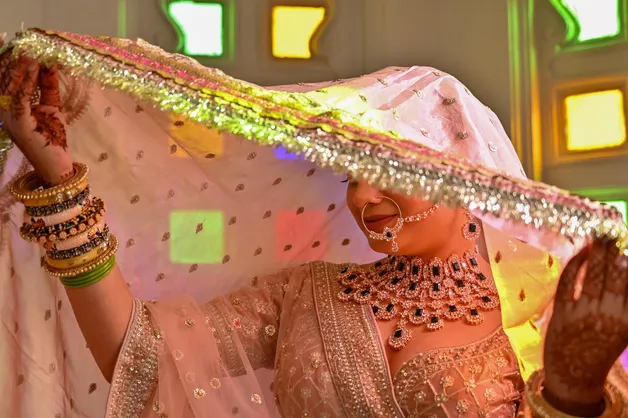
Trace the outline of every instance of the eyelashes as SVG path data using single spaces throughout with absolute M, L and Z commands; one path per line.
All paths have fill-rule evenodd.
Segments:
M 349 182 L 349 178 L 347 178 L 343 180 L 342 179 L 341 183 L 348 183 Z

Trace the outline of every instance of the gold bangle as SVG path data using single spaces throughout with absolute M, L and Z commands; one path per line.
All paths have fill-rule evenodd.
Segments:
M 48 274 L 57 277 L 70 277 L 90 271 L 104 263 L 114 255 L 118 248 L 118 242 L 116 237 L 112 234 L 110 234 L 106 250 L 96 259 L 86 264 L 68 269 L 58 269 L 49 265 L 48 262 L 44 263 L 44 268 Z
M 544 375 L 543 370 L 533 372 L 526 385 L 525 390 L 525 397 L 529 411 L 527 416 L 533 418 L 579 418 L 579 417 L 567 414 L 560 411 L 549 404 L 542 395 Z M 604 413 L 598 418 L 619 418 L 626 417 L 628 413 L 626 409 L 625 401 L 618 390 L 615 386 L 607 382 L 605 386 L 604 395 L 605 408 Z
M 80 163 L 73 163 L 74 175 L 62 184 L 46 189 L 41 189 L 42 185 L 36 172 L 32 171 L 18 178 L 12 185 L 10 190 L 12 195 L 19 201 L 30 207 L 38 207 L 56 204 L 71 199 L 83 191 L 88 186 L 88 169 L 87 165 Z
M 55 269 L 62 270 L 67 270 L 73 268 L 82 266 L 87 264 L 98 258 L 100 256 L 107 251 L 109 243 L 106 241 L 89 251 L 79 256 L 66 259 L 55 259 L 50 257 L 46 257 L 46 261 L 47 265 Z

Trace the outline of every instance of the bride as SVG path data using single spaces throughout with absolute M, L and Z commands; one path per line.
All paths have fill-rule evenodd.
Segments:
M 37 325 L 11 333 L 16 342 L 12 356 L 22 382 L 7 389 L 7 409 L 14 416 L 100 416 L 104 405 L 89 400 L 98 379 L 83 353 L 84 341 L 104 378 L 111 383 L 105 413 L 111 417 L 152 417 L 281 416 L 286 417 L 625 416 L 626 376 L 618 359 L 628 344 L 628 259 L 620 253 L 621 239 L 566 237 L 551 232 L 563 218 L 529 205 L 528 215 L 544 219 L 546 226 L 509 222 L 521 201 L 512 190 L 532 190 L 546 202 L 588 203 L 546 186 L 527 182 L 510 142 L 497 118 L 454 77 L 428 67 L 392 68 L 342 82 L 263 89 L 165 53 L 145 43 L 30 30 L 17 38 L 0 58 L 0 131 L 17 145 L 7 165 L 5 182 L 15 200 L 3 208 L 9 216 L 2 232 L 1 264 L 14 298 L 3 301 L 3 322 L 22 320 L 41 307 L 56 303 L 59 321 L 53 330 Z M 480 188 L 481 173 L 502 173 L 501 188 Z M 590 205 L 600 211 L 620 233 L 623 226 L 614 211 Z M 416 176 L 404 178 L 404 166 L 422 163 Z M 301 149 L 318 167 L 292 153 L 306 140 L 309 146 Z M 346 179 L 319 167 L 343 168 Z M 456 164 L 467 172 L 465 179 L 448 168 Z M 208 117 L 223 133 L 203 128 Z M 273 151 L 242 139 L 283 147 Z M 261 373 L 261 369 L 273 369 L 273 384 Z M 67 296 L 73 313 L 61 307 Z M 54 369 L 42 359 L 56 357 Z M 21 164 L 23 154 L 35 171 Z M 430 201 L 413 197 L 420 190 Z

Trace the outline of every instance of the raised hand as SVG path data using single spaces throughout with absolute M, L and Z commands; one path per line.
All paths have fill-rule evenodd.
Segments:
M 41 68 L 36 61 L 23 57 L 12 59 L 10 50 L 0 57 L 0 120 L 13 141 L 33 166 L 45 183 L 52 185 L 61 183 L 73 174 L 72 161 L 68 148 L 66 125 L 61 110 L 61 101 L 57 68 Z M 33 103 L 32 98 L 39 87 L 39 103 Z
M 621 255 L 614 242 L 596 240 L 586 247 L 567 264 L 561 276 L 555 299 L 554 312 L 549 324 L 544 350 L 545 366 L 544 397 L 555 407 L 563 412 L 580 416 L 598 416 L 603 408 L 603 391 L 607 376 L 613 365 L 628 345 L 628 257 Z

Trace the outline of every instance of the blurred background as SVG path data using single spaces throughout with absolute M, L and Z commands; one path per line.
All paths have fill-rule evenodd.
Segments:
M 628 145 L 626 141 L 626 100 L 628 85 L 628 0 L 191 0 L 3 0 L 0 17 L 0 32 L 7 31 L 10 37 L 22 27 L 37 27 L 83 33 L 143 39 L 167 50 L 192 56 L 205 65 L 220 68 L 229 74 L 262 85 L 270 85 L 349 78 L 388 66 L 432 66 L 456 76 L 497 113 L 509 133 L 530 177 L 614 204 L 625 216 L 628 197 Z

